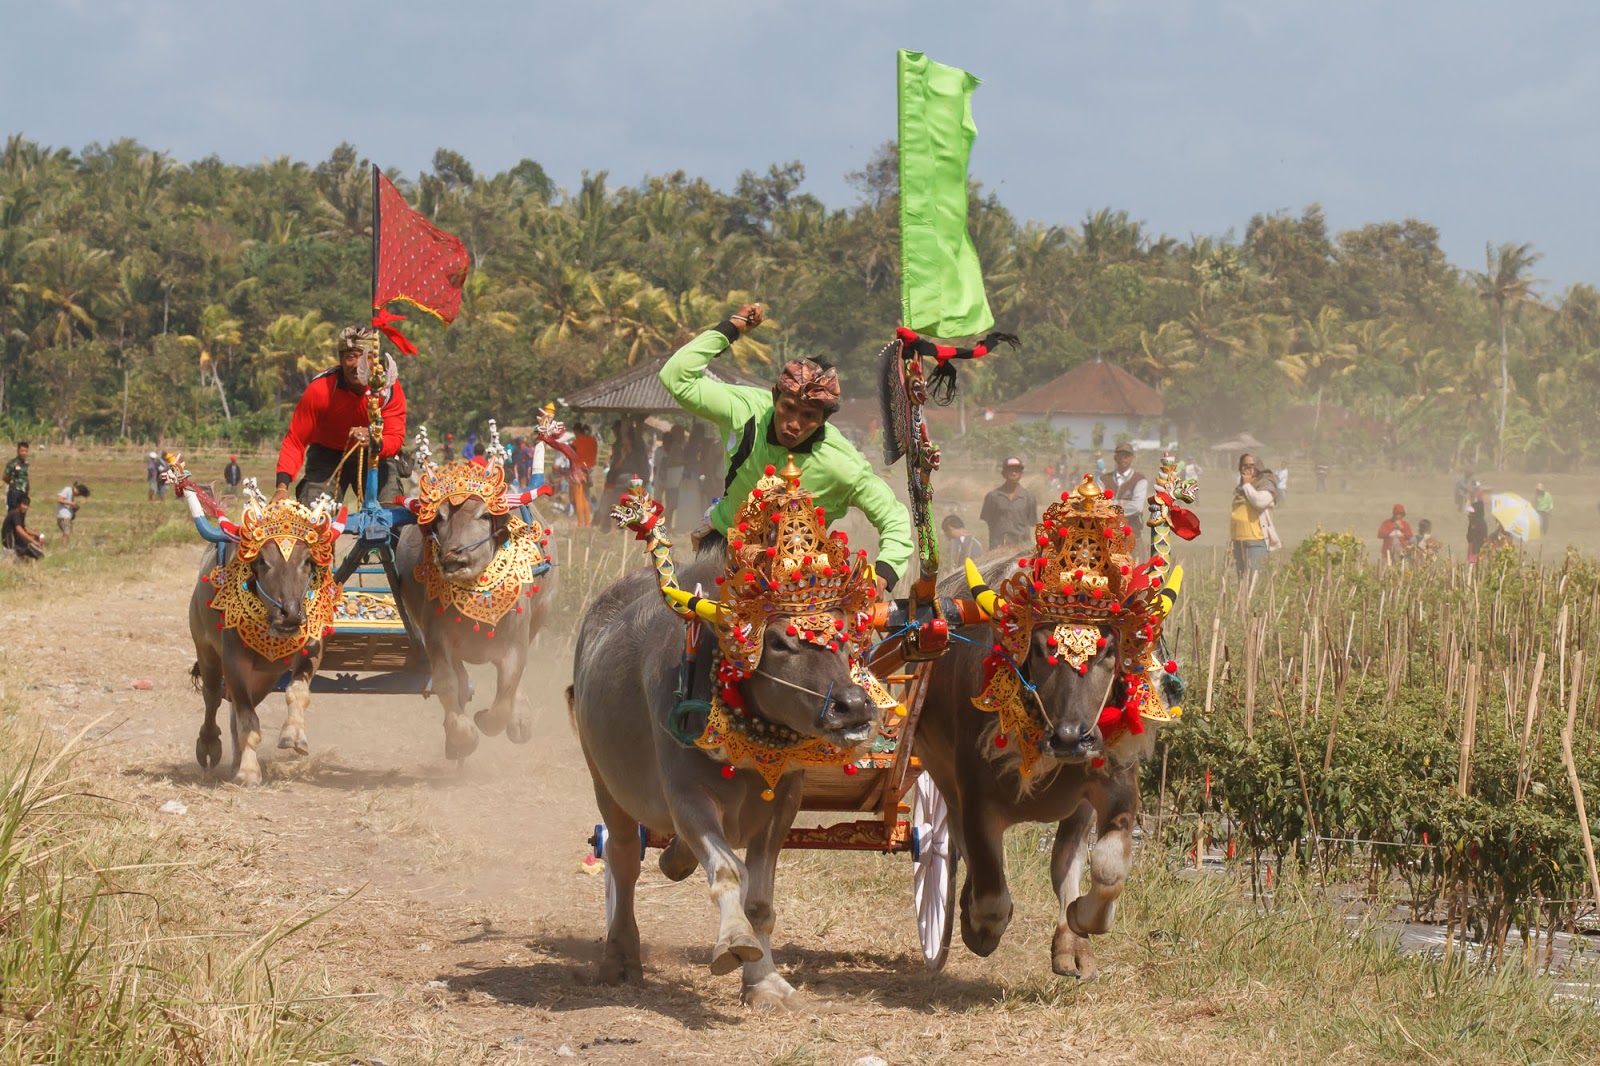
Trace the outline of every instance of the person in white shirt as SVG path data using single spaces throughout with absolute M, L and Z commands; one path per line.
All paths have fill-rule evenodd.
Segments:
M 90 497 L 90 491 L 86 484 L 78 481 L 63 488 L 57 495 L 57 524 L 63 538 L 63 546 L 69 545 L 73 530 L 73 524 L 82 500 Z
M 1121 505 L 1124 515 L 1129 516 L 1135 529 L 1135 545 L 1139 543 L 1145 526 L 1144 521 L 1147 497 L 1149 493 L 1149 481 L 1143 473 L 1134 468 L 1135 451 L 1129 443 L 1118 444 L 1114 453 L 1114 468 L 1101 477 L 1101 488 Z

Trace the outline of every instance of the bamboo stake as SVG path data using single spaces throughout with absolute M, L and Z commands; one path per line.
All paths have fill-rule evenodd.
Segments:
M 1477 662 L 1467 666 L 1467 680 L 1466 705 L 1462 731 L 1457 790 L 1460 797 L 1465 798 L 1470 794 L 1471 758 L 1475 743 L 1475 739 L 1479 696 L 1478 672 L 1479 668 Z
M 1205 710 L 1208 720 L 1212 711 L 1215 671 L 1221 623 L 1219 615 L 1214 615 L 1207 673 Z
M 1567 721 L 1561 735 L 1563 754 L 1563 760 L 1574 797 L 1591 885 L 1594 889 L 1596 902 L 1600 906 L 1600 872 L 1597 868 L 1592 835 L 1589 827 L 1584 796 L 1572 750 L 1572 736 L 1577 707 L 1576 695 L 1580 685 L 1583 667 L 1583 651 L 1575 652 L 1573 688 L 1573 697 L 1568 709 Z
M 1516 798 L 1520 799 L 1524 797 L 1531 774 L 1528 755 L 1538 700 L 1538 692 L 1546 656 L 1542 650 L 1538 655 L 1530 688 L 1518 758 L 1518 782 L 1516 792 Z

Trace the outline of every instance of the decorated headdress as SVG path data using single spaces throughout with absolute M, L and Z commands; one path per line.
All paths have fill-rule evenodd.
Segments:
M 777 384 L 778 390 L 800 401 L 819 403 L 830 415 L 839 409 L 841 392 L 837 369 L 831 366 L 826 367 L 810 359 L 798 358 L 789 361 L 782 367 Z
M 718 634 L 725 666 L 738 679 L 752 674 L 761 657 L 766 627 L 773 618 L 787 617 L 790 633 L 820 645 L 854 645 L 858 658 L 870 640 L 870 611 L 876 589 L 863 551 L 852 555 L 843 531 L 827 532 L 822 511 L 800 484 L 801 475 L 791 459 L 780 472 L 769 465 L 728 528 L 727 567 L 721 579 Z
M 997 650 L 985 660 L 985 689 L 973 702 L 982 709 L 1000 714 L 1001 734 L 1018 735 L 1023 774 L 1029 773 L 1038 757 L 1037 745 L 1045 740 L 1045 724 L 1035 719 L 1023 698 L 1018 670 L 1028 655 L 1034 629 L 1051 625 L 1049 663 L 1087 673 L 1089 662 L 1109 641 L 1102 630 L 1113 629 L 1118 637 L 1118 671 L 1125 681 L 1126 700 L 1103 711 L 1099 724 L 1108 746 L 1124 735 L 1143 733 L 1143 719 L 1165 720 L 1171 717 L 1146 677 L 1155 662 L 1161 624 L 1168 604 L 1161 596 L 1160 574 L 1168 561 L 1159 555 L 1142 564 L 1134 563 L 1134 528 L 1118 503 L 1104 494 L 1089 475 L 1080 485 L 1049 507 L 1035 529 L 1037 555 L 1019 559 L 1019 568 L 991 593 L 968 562 L 968 576 L 980 604 L 993 619 Z
M 332 499 L 324 493 L 309 508 L 292 499 L 269 502 L 257 491 L 254 478 L 245 483 L 247 501 L 238 530 L 238 557 L 245 562 L 253 561 L 267 544 L 275 544 L 286 561 L 296 544 L 304 543 L 317 567 L 329 567 L 333 560 L 334 545 L 341 531 L 334 520 Z
M 342 329 L 338 336 L 337 351 L 341 354 L 346 351 L 357 350 L 376 355 L 380 349 L 380 334 L 377 328 L 366 326 L 347 326 Z

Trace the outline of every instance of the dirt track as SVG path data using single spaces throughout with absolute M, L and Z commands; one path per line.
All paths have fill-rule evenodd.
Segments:
M 192 758 L 201 705 L 186 676 L 192 655 L 183 616 L 196 553 L 187 547 L 153 555 L 152 575 L 40 607 L 38 600 L 6 612 L 35 642 L 25 708 L 64 734 L 108 712 L 105 758 L 132 784 L 138 803 L 183 840 L 186 852 L 237 871 L 217 924 L 259 930 L 308 906 L 340 905 L 293 944 L 312 945 L 327 975 L 322 994 L 347 995 L 375 1058 L 398 1062 L 535 1062 L 568 1057 L 595 1062 L 680 1060 L 847 1062 L 875 1052 L 891 1062 L 984 1059 L 1138 1061 L 1161 1058 L 1165 1038 L 1145 1031 L 1136 1050 L 1070 1008 L 1117 996 L 1115 978 L 1080 987 L 1049 975 L 1047 941 L 1054 911 L 1037 887 L 1018 886 L 1018 913 L 997 955 L 980 961 L 957 946 L 943 976 L 926 975 L 917 951 L 911 905 L 909 857 L 792 854 L 780 866 L 775 948 L 789 979 L 837 1008 L 811 1017 L 749 1013 L 738 1003 L 738 975 L 714 979 L 706 969 L 715 916 L 700 879 L 672 885 L 648 862 L 639 895 L 647 980 L 643 988 L 600 988 L 590 982 L 602 935 L 602 878 L 583 862 L 595 805 L 560 694 L 571 672 L 567 646 L 545 638 L 543 665 L 524 682 L 535 712 L 536 736 L 526 747 L 487 737 L 461 771 L 444 760 L 439 705 L 416 697 L 319 696 L 307 721 L 314 754 L 302 760 L 275 749 L 283 697 L 273 696 L 263 716 L 267 785 L 251 791 L 205 779 Z M 1112 933 L 1101 950 L 1113 976 L 1126 933 Z M 183 815 L 154 813 L 174 798 L 188 807 Z

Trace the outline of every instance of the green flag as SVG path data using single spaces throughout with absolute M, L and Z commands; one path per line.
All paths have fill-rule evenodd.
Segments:
M 930 61 L 921 52 L 898 51 L 898 138 L 903 325 L 942 339 L 983 334 L 993 326 L 976 249 L 967 230 L 967 168 L 976 130 L 971 111 L 971 95 L 980 80 L 965 71 Z

